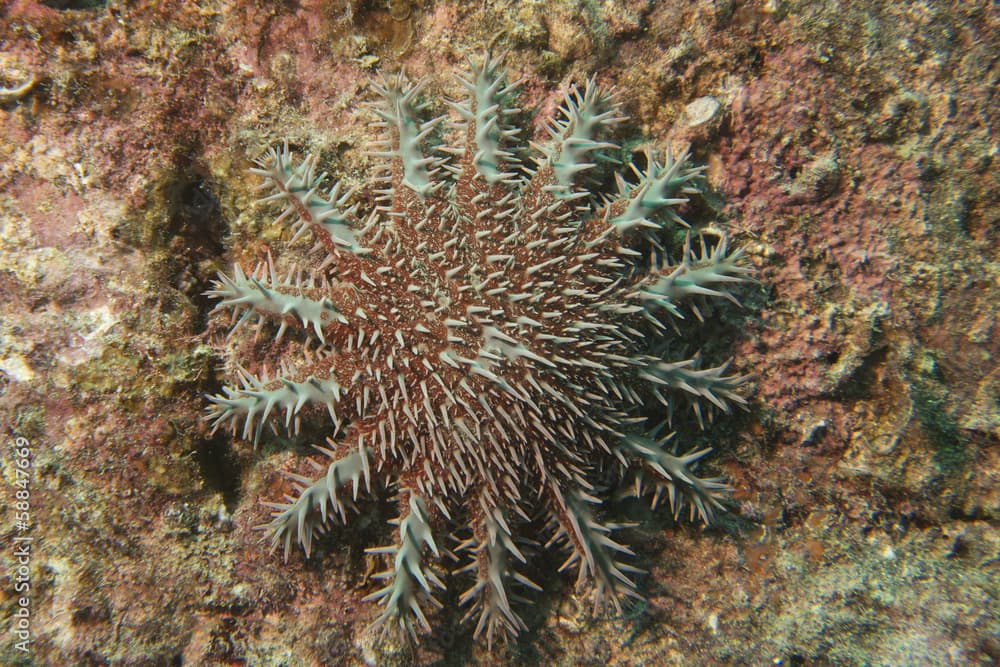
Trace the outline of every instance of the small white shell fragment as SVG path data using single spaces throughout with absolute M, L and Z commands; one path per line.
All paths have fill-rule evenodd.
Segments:
M 686 123 L 688 127 L 695 127 L 703 124 L 713 119 L 719 112 L 721 105 L 716 99 L 710 96 L 703 96 L 689 103 L 685 108 Z

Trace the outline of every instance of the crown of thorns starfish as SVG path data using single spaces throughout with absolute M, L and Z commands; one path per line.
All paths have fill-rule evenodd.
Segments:
M 279 372 L 269 373 L 257 359 L 228 363 L 236 382 L 210 398 L 209 419 L 255 440 L 272 419 L 295 431 L 301 417 L 326 411 L 334 432 L 312 463 L 317 476 L 291 475 L 295 491 L 282 502 L 272 503 L 273 517 L 265 527 L 276 545 L 300 545 L 308 558 L 316 535 L 330 520 L 348 521 L 353 499 L 372 490 L 372 478 L 398 491 L 398 541 L 369 551 L 391 557 L 382 588 L 367 597 L 384 607 L 376 623 L 397 622 L 413 634 L 415 624 L 431 629 L 423 610 L 446 585 L 430 559 L 448 553 L 464 561 L 454 578 L 470 582 L 459 600 L 489 642 L 526 629 L 514 605 L 516 588 L 541 589 L 518 569 L 528 560 L 521 540 L 541 530 L 545 546 L 569 553 L 561 569 L 576 568 L 578 586 L 590 588 L 596 606 L 638 596 L 628 548 L 611 537 L 617 525 L 598 522 L 598 480 L 613 479 L 668 502 L 672 512 L 709 522 L 728 488 L 722 479 L 698 477 L 694 470 L 709 449 L 685 452 L 658 435 L 678 403 L 690 403 L 697 418 L 746 403 L 737 390 L 745 377 L 727 373 L 728 364 L 703 368 L 699 357 L 671 360 L 661 355 L 680 335 L 674 321 L 689 311 L 701 319 L 698 301 L 735 298 L 728 289 L 751 278 L 724 235 L 689 231 L 678 248 L 670 243 L 687 224 L 677 212 L 694 193 L 701 168 L 687 166 L 687 154 L 659 162 L 648 152 L 643 168 L 632 164 L 615 175 L 616 189 L 600 194 L 601 175 L 617 164 L 607 129 L 625 119 L 614 98 L 591 81 L 567 94 L 544 142 L 522 144 L 515 83 L 509 83 L 498 60 L 487 55 L 458 77 L 466 96 L 449 104 L 454 114 L 426 119 L 420 83 L 410 84 L 401 74 L 376 85 L 377 173 L 363 200 L 375 203 L 366 214 L 338 181 L 326 193 L 313 156 L 296 162 L 287 145 L 271 149 L 252 171 L 284 210 L 274 222 L 316 242 L 314 269 L 281 274 L 270 259 L 253 270 L 220 275 L 209 294 L 240 326 L 253 320 L 304 340 L 302 356 L 281 359 Z M 457 146 L 442 142 L 452 134 L 463 139 Z

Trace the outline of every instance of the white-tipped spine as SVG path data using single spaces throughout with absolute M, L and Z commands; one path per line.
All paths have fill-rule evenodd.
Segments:
M 353 498 L 356 499 L 363 479 L 366 490 L 370 490 L 370 473 L 368 463 L 371 450 L 362 447 L 342 458 L 337 458 L 333 450 L 321 447 L 316 448 L 331 460 L 325 474 L 312 481 L 302 476 L 289 475 L 296 483 L 297 497 L 288 499 L 288 503 L 266 503 L 275 510 L 272 520 L 260 528 L 270 532 L 273 546 L 283 545 L 286 562 L 292 542 L 299 543 L 308 559 L 311 553 L 313 536 L 331 516 L 336 516 L 342 521 L 346 521 L 346 507 L 343 500 L 338 494 L 338 489 L 349 481 L 353 482 Z
M 653 474 L 655 491 L 653 505 L 657 504 L 663 493 L 667 494 L 672 514 L 676 520 L 687 506 L 690 520 L 700 519 L 706 526 L 714 520 L 714 511 L 724 509 L 721 501 L 732 489 L 720 478 L 702 478 L 695 475 L 693 469 L 696 463 L 712 450 L 708 448 L 678 456 L 665 450 L 664 446 L 672 436 L 657 440 L 644 436 L 630 435 L 621 440 L 621 449 L 629 455 L 640 459 L 647 470 Z M 636 482 L 636 495 L 642 492 L 642 475 Z
M 425 501 L 414 490 L 406 490 L 402 492 L 407 498 L 399 522 L 399 541 L 397 545 L 366 550 L 371 554 L 394 554 L 392 568 L 375 576 L 389 581 L 388 585 L 363 599 L 378 601 L 385 609 L 372 625 L 379 628 L 394 620 L 415 639 L 414 618 L 426 632 L 431 630 L 420 601 L 429 601 L 435 608 L 440 606 L 433 596 L 433 588 L 444 589 L 444 583 L 425 565 L 422 553 L 425 546 L 436 556 L 440 555 L 432 533 Z

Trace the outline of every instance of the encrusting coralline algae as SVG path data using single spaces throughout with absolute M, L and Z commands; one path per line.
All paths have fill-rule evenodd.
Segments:
M 599 177 L 618 148 L 603 137 L 624 118 L 613 98 L 592 81 L 567 95 L 545 143 L 521 146 L 515 84 L 509 83 L 499 61 L 487 55 L 459 77 L 467 98 L 449 104 L 456 115 L 424 119 L 420 88 L 399 75 L 376 86 L 380 165 L 373 191 L 375 205 L 365 214 L 338 182 L 327 193 L 313 157 L 296 162 L 287 146 L 271 150 L 253 171 L 284 210 L 276 222 L 315 240 L 316 265 L 304 275 L 297 267 L 281 273 L 270 259 L 250 272 L 237 266 L 208 292 L 237 322 L 276 326 L 277 339 L 294 328 L 305 341 L 299 358 L 285 358 L 276 372 L 246 370 L 252 360 L 228 360 L 235 382 L 211 398 L 210 419 L 255 440 L 272 417 L 294 430 L 311 408 L 325 409 L 334 428 L 311 477 L 294 475 L 294 494 L 278 504 L 267 528 L 277 546 L 301 545 L 308 557 L 316 534 L 332 518 L 348 522 L 352 501 L 375 481 L 398 490 L 397 543 L 369 551 L 393 557 L 382 588 L 368 597 L 384 606 L 378 624 L 394 620 L 414 634 L 414 621 L 429 630 L 425 610 L 445 584 L 428 563 L 448 552 L 464 562 L 452 579 L 470 583 L 459 599 L 488 642 L 526 629 L 513 601 L 515 588 L 540 589 L 517 568 L 527 560 L 520 541 L 541 531 L 545 546 L 569 553 L 562 569 L 576 566 L 578 586 L 590 588 L 596 607 L 638 596 L 629 548 L 611 537 L 616 526 L 597 521 L 598 489 L 612 480 L 669 502 L 672 512 L 709 522 L 728 488 L 721 478 L 699 478 L 693 470 L 709 450 L 687 451 L 660 435 L 679 401 L 690 403 L 697 417 L 746 402 L 736 391 L 744 379 L 723 366 L 702 368 L 699 356 L 678 360 L 660 357 L 686 305 L 700 320 L 697 300 L 720 297 L 735 301 L 728 288 L 749 279 L 749 270 L 721 232 L 689 230 L 682 244 L 670 243 L 687 224 L 676 211 L 693 194 L 701 169 L 686 165 L 686 155 L 659 162 L 653 156 L 616 174 L 613 194 L 601 194 Z M 465 138 L 458 146 L 437 143 L 452 134 Z

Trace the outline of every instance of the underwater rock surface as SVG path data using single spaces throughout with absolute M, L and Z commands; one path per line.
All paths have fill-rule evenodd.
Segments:
M 710 663 L 989 664 L 997 660 L 998 469 L 997 174 L 995 164 L 997 16 L 988 3 L 897 5 L 797 2 L 499 2 L 483 9 L 456 2 L 306 2 L 261 6 L 244 3 L 44 3 L 15 0 L 0 8 L 0 288 L 0 416 L 9 442 L 0 461 L 0 505 L 16 507 L 19 458 L 10 453 L 18 437 L 30 444 L 30 520 L 22 530 L 5 515 L 0 616 L 13 629 L 21 606 L 14 538 L 31 535 L 28 656 L 6 632 L 0 647 L 3 664 L 671 664 Z M 452 597 L 417 648 L 365 631 L 380 609 L 362 598 L 378 590 L 364 548 L 393 541 L 393 506 L 377 503 L 284 564 L 252 527 L 271 520 L 261 503 L 289 490 L 281 473 L 308 473 L 303 456 L 322 433 L 267 434 L 256 449 L 203 421 L 205 397 L 221 391 L 213 299 L 204 296 L 218 272 L 301 251 L 258 205 L 247 157 L 285 140 L 353 188 L 371 177 L 368 81 L 401 70 L 454 100 L 462 93 L 449 72 L 485 49 L 504 54 L 509 77 L 521 79 L 522 124 L 541 137 L 568 89 L 594 73 L 602 89 L 616 88 L 630 121 L 614 127 L 610 139 L 631 153 L 644 141 L 705 166 L 705 196 L 691 202 L 684 219 L 719 221 L 761 283 L 738 294 L 744 307 L 704 310 L 711 340 L 735 341 L 735 348 L 707 350 L 737 359 L 750 409 L 701 429 L 687 414 L 675 426 L 687 443 L 713 447 L 712 464 L 733 488 L 731 509 L 704 532 L 650 513 L 639 503 L 614 499 L 615 511 L 637 525 L 615 532 L 634 546 L 644 606 L 598 616 L 570 578 L 551 577 L 522 617 L 529 630 L 507 646 L 476 641 Z M 689 104 L 709 96 L 721 107 L 706 124 L 680 123 Z M 537 551 L 538 562 L 556 569 L 562 561 Z

